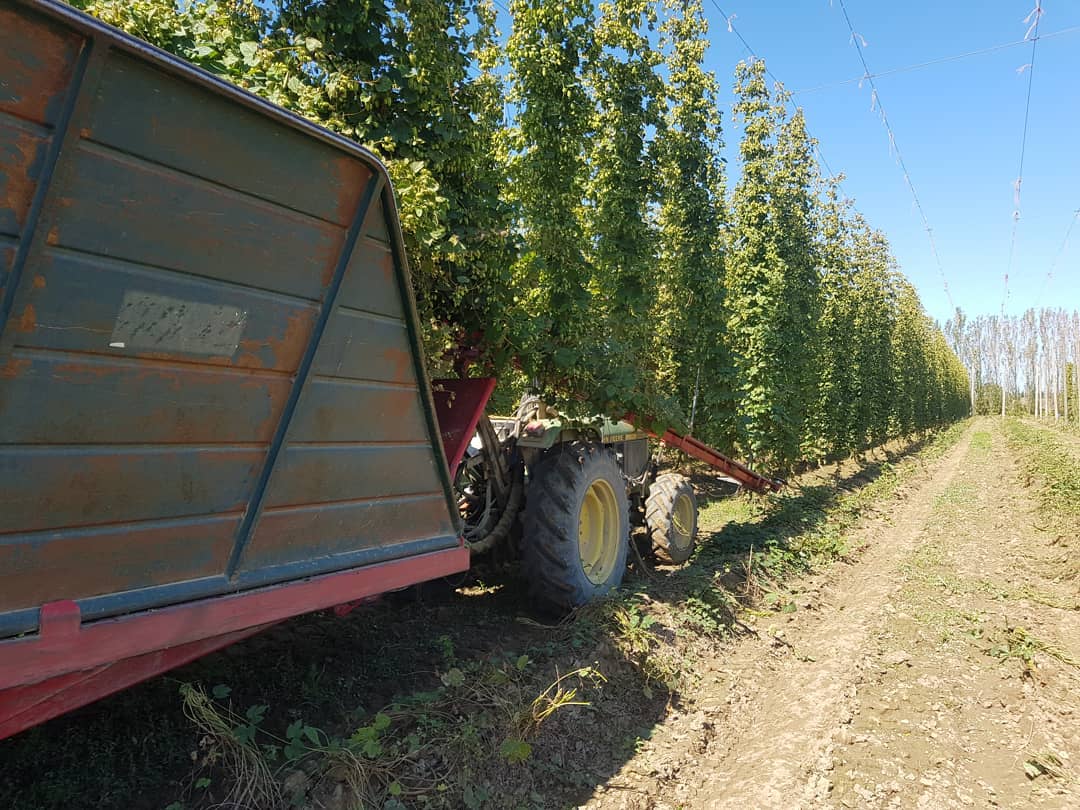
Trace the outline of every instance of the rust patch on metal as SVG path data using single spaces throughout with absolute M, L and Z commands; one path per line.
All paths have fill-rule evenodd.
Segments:
M 0 379 L 12 379 L 23 375 L 29 367 L 30 361 L 26 359 L 11 358 L 2 366 L 0 366 Z
M 162 366 L 152 361 L 120 366 L 96 360 L 51 363 L 35 372 L 69 388 L 48 388 L 50 392 L 66 391 L 81 397 L 80 387 L 91 387 L 90 397 L 98 401 L 97 392 L 108 390 L 117 402 L 140 402 L 141 408 L 127 422 L 127 437 L 139 436 L 148 441 L 178 443 L 231 440 L 242 441 L 267 441 L 271 437 L 290 389 L 290 380 L 283 375 L 270 378 L 252 373 L 234 374 L 224 377 L 214 368 L 188 364 L 182 366 Z M 78 439 L 87 442 L 102 422 L 97 422 Z M 247 415 L 238 420 L 234 406 Z M 63 433 L 64 438 L 48 437 L 70 442 L 69 433 Z
M 32 282 L 34 289 L 44 289 L 46 286 L 46 278 L 42 275 L 35 275 Z
M 73 383 L 87 383 L 91 381 L 87 378 L 104 379 L 115 373 L 115 369 L 101 364 L 91 363 L 68 362 L 57 364 L 54 369 L 53 376 L 57 379 Z
M 35 330 L 37 325 L 35 308 L 32 304 L 28 304 L 20 317 L 16 323 L 16 331 L 24 334 L 31 333 Z
M 264 368 L 262 361 L 258 354 L 254 352 L 245 351 L 238 354 L 232 364 L 238 367 L 243 368 L 257 370 Z M 253 341 L 246 341 L 250 343 Z
M 337 255 L 330 255 L 323 258 L 323 270 L 320 278 L 324 294 L 330 284 L 336 269 L 336 265 Z M 336 246 L 337 251 L 341 251 L 344 241 L 344 236 Z
M 5 93 L 0 99 L 0 109 L 24 119 L 38 123 L 49 123 L 54 120 L 70 78 L 71 70 L 82 39 L 73 33 L 59 30 L 35 15 L 31 15 L 17 8 L 3 7 L 0 12 L 0 73 L 4 78 Z
M 269 338 L 265 341 L 250 339 L 240 340 L 239 348 L 242 353 L 237 356 L 235 365 L 242 367 L 258 369 L 263 367 L 289 371 L 293 371 L 298 367 L 312 330 L 316 313 L 311 310 L 301 310 L 294 313 L 288 317 L 284 331 L 280 338 Z M 263 352 L 269 350 L 269 363 L 265 362 Z
M 0 209 L 11 211 L 18 229 L 23 227 L 37 184 L 33 169 L 44 141 L 27 133 L 15 130 L 13 136 L 5 136 L 4 148 L 0 152 L 3 168 L 0 172 Z
M 133 356 L 138 359 L 153 360 L 173 362 L 177 362 L 178 354 L 158 351 L 140 351 L 128 356 Z M 210 365 L 226 366 L 233 365 L 233 358 L 228 356 L 202 356 L 198 358 L 198 362 Z
M 344 225 L 351 220 L 357 209 L 361 196 L 371 179 L 371 172 L 361 165 L 355 157 L 341 155 L 334 160 L 335 165 L 329 176 L 337 179 L 339 184 L 336 203 L 335 218 L 337 222 Z
M 89 556 L 82 550 L 87 538 L 61 536 L 38 546 L 28 544 L 0 550 L 4 574 L 0 576 L 4 594 L 4 607 L 15 608 L 37 605 L 53 599 L 90 596 L 216 573 L 224 566 L 237 521 L 233 516 L 202 525 L 195 541 L 190 527 L 152 527 L 101 531 L 91 536 L 95 553 Z
M 393 367 L 392 381 L 399 382 L 407 382 L 412 380 L 413 372 L 412 368 L 413 360 L 411 352 L 396 346 L 391 346 L 384 349 L 381 356 Z

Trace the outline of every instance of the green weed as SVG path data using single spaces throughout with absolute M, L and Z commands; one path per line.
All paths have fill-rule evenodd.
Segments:
M 1038 483 L 1038 498 L 1044 514 L 1054 518 L 1073 519 L 1080 518 L 1080 462 L 1059 439 L 1049 431 L 1043 430 L 1016 419 L 1006 421 L 1005 431 L 1011 447 L 1018 452 L 1018 458 L 1027 476 L 1027 484 Z
M 227 687 L 216 687 L 212 697 L 197 685 L 183 684 L 181 691 L 185 712 L 202 733 L 198 771 L 218 775 L 227 792 L 220 800 L 224 806 L 272 808 L 316 802 L 342 785 L 360 806 L 386 807 L 412 798 L 434 807 L 482 806 L 485 790 L 471 781 L 472 764 L 497 753 L 509 766 L 524 763 L 532 754 L 531 740 L 554 713 L 572 707 L 588 708 L 590 702 L 581 698 L 582 687 L 603 684 L 604 676 L 590 666 L 557 675 L 537 693 L 528 654 L 489 661 L 463 663 L 444 672 L 433 690 L 413 693 L 383 708 L 347 735 L 334 735 L 296 719 L 279 735 L 264 724 L 270 707 L 259 704 L 240 712 L 232 708 Z M 286 791 L 286 773 L 307 775 Z
M 1039 639 L 1021 627 L 1006 628 L 1006 635 L 986 650 L 987 654 L 1003 662 L 1015 659 L 1022 662 L 1025 674 L 1037 670 L 1036 653 L 1042 653 L 1070 666 L 1080 667 L 1080 663 L 1059 648 Z
M 612 639 L 616 646 L 632 663 L 636 664 L 646 680 L 646 688 L 651 683 L 662 683 L 670 692 L 677 688 L 681 667 L 679 658 L 674 652 L 671 644 L 661 640 L 652 629 L 658 622 L 657 616 L 642 611 L 641 604 L 634 602 L 610 602 L 608 606 L 608 618 Z
M 1064 762 L 1062 757 L 1052 750 L 1047 750 L 1028 757 L 1023 764 L 1025 775 L 1032 780 L 1044 775 L 1048 776 L 1053 779 L 1065 782 L 1074 782 L 1075 778 Z
M 1080 456 L 1074 454 L 1053 431 L 1045 430 L 1023 421 L 1011 419 L 1005 423 L 1006 437 L 1024 472 L 1026 486 L 1035 488 L 1041 522 L 1045 524 L 1037 528 L 1057 537 L 1053 542 L 1068 546 L 1080 533 Z M 1062 559 L 1058 575 L 1070 580 L 1080 576 L 1080 558 L 1073 552 Z

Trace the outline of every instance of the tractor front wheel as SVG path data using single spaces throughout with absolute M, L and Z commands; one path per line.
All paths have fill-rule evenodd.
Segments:
M 681 564 L 689 559 L 694 549 L 697 526 L 697 501 L 691 482 L 684 476 L 672 473 L 659 475 L 651 486 L 646 503 L 646 525 L 652 550 L 658 561 L 668 564 Z
M 533 467 L 526 500 L 522 562 L 533 599 L 559 610 L 571 609 L 610 592 L 620 584 L 626 567 L 629 530 L 629 503 L 621 470 L 614 456 L 597 443 L 571 442 L 552 447 Z

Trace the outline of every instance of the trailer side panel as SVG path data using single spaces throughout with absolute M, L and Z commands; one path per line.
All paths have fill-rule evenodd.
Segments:
M 404 254 L 386 173 L 369 152 L 317 129 L 57 3 L 4 0 L 0 13 L 0 637 L 37 631 L 42 604 L 73 599 L 83 622 L 458 547 L 455 508 L 423 368 Z

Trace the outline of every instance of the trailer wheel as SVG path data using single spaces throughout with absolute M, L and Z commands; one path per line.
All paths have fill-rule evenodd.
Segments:
M 694 549 L 697 526 L 697 501 L 691 482 L 683 475 L 667 473 L 659 476 L 651 486 L 646 503 L 646 524 L 653 553 L 659 561 L 669 564 L 681 564 L 689 559 Z
M 556 609 L 563 610 L 579 606 L 610 592 L 620 584 L 626 567 L 629 531 L 629 504 L 622 473 L 614 456 L 597 444 L 585 442 L 558 444 L 534 465 L 526 500 L 522 565 L 534 599 Z

